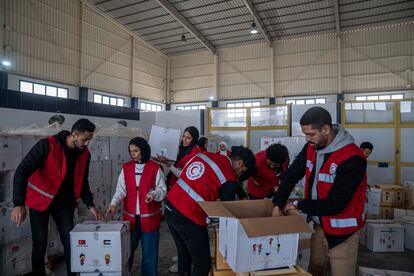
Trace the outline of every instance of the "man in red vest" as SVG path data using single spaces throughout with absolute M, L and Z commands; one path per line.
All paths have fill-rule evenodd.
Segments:
M 273 199 L 274 206 L 273 215 L 277 216 L 291 208 L 296 208 L 306 214 L 314 223 L 314 232 L 311 239 L 311 251 L 309 271 L 312 275 L 328 275 L 330 265 L 332 276 L 355 276 L 358 251 L 359 230 L 364 226 L 366 217 L 364 212 L 367 185 L 366 172 L 367 162 L 358 146 L 354 144 L 354 138 L 339 125 L 332 125 L 332 120 L 329 112 L 321 107 L 312 107 L 305 112 L 300 121 L 301 127 L 308 141 L 291 166 L 287 170 Z M 286 204 L 288 198 L 296 183 L 305 176 L 306 180 L 305 189 L 305 199 L 301 201 L 295 201 L 291 204 Z
M 255 155 L 256 161 L 256 169 L 254 174 L 248 180 L 248 191 L 250 199 L 256 199 L 271 198 L 274 196 L 275 190 L 278 186 L 281 179 L 289 164 L 289 154 L 287 149 L 284 145 L 276 143 L 271 145 L 265 150 L 259 152 Z
M 188 275 L 207 276 L 211 268 L 211 262 L 209 242 L 207 227 L 207 216 L 198 203 L 203 201 L 228 200 L 234 200 L 238 188 L 237 177 L 255 165 L 255 158 L 252 152 L 247 148 L 242 147 L 237 150 L 233 151 L 230 157 L 208 152 L 198 154 L 189 161 L 183 169 L 180 177 L 172 187 L 167 196 L 165 207 L 165 217 L 175 242 L 178 254 L 178 274 L 181 276 Z
M 69 233 L 74 227 L 74 212 L 80 197 L 98 221 L 102 219 L 101 215 L 94 205 L 88 181 L 88 174 L 90 159 L 90 154 L 87 148 L 95 130 L 95 125 L 87 119 L 80 119 L 73 126 L 71 132 L 62 131 L 57 134 L 41 140 L 30 150 L 16 170 L 14 178 L 13 195 L 14 207 L 11 214 L 11 219 L 18 227 L 26 219 L 26 205 L 29 209 L 30 220 L 33 244 L 32 255 L 32 267 L 34 276 L 45 276 L 44 257 L 46 253 L 49 219 L 51 215 L 56 224 L 64 249 L 65 259 L 68 275 L 77 275 L 71 272 L 70 265 L 70 238 Z

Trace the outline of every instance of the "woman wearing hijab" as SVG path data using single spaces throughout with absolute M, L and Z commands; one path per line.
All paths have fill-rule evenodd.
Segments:
M 203 152 L 197 145 L 199 137 L 199 132 L 197 128 L 193 126 L 190 126 L 185 129 L 182 136 L 181 143 L 179 147 L 179 152 L 175 163 L 167 159 L 163 156 L 157 156 L 156 160 L 164 164 L 168 167 L 170 171 L 167 177 L 167 185 L 169 189 L 175 183 L 177 179 L 180 175 L 182 170 L 188 161 L 198 153 Z
M 124 164 L 118 179 L 116 190 L 106 214 L 113 216 L 117 205 L 123 200 L 124 206 L 124 215 L 123 220 L 131 222 L 131 254 L 129 260 L 129 270 L 131 270 L 134 259 L 134 253 L 141 239 L 142 253 L 141 276 L 157 276 L 158 251 L 159 245 L 159 230 L 161 218 L 161 202 L 165 197 L 167 190 L 162 169 L 159 164 L 151 160 L 151 150 L 149 145 L 146 140 L 140 137 L 135 137 L 129 143 L 129 151 L 132 160 Z
M 204 137 L 200 137 L 197 143 L 197 145 L 203 153 L 204 152 L 208 151 L 208 138 Z
M 216 153 L 219 154 L 224 155 L 229 157 L 231 152 L 231 151 L 228 150 L 228 146 L 226 142 L 222 141 L 221 143 L 220 141 L 219 148 L 220 150 Z

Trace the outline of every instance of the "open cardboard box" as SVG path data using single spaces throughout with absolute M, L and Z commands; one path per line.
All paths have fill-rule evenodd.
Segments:
M 220 221 L 219 228 L 219 237 L 220 241 L 219 248 L 220 252 L 234 272 L 241 272 L 275 268 L 295 265 L 297 257 L 299 238 L 299 233 L 308 232 L 312 232 L 312 230 L 302 217 L 297 215 L 277 217 L 271 217 L 273 205 L 271 200 L 252 200 L 250 201 L 241 201 L 223 202 L 219 201 L 211 202 L 199 202 L 200 205 L 209 217 L 218 217 Z

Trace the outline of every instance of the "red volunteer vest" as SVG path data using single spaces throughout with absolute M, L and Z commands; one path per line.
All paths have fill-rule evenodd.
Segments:
M 364 210 L 366 197 L 366 190 L 367 180 L 366 173 L 361 182 L 345 209 L 339 214 L 331 216 L 322 216 L 322 226 L 325 233 L 333 235 L 340 235 L 351 234 L 364 226 L 365 222 L 365 214 Z M 335 178 L 336 169 L 341 165 L 341 163 L 353 156 L 359 156 L 363 157 L 361 150 L 354 144 L 349 144 L 331 154 L 321 169 L 316 177 L 318 177 L 317 188 L 317 193 L 318 199 L 323 199 L 328 197 L 329 192 L 333 185 Z M 309 199 L 308 189 L 309 185 L 309 178 L 312 172 L 316 159 L 316 152 L 313 146 L 308 143 L 307 150 L 306 177 L 305 194 L 305 198 Z
M 200 147 L 196 145 L 197 146 L 194 146 L 190 152 L 184 156 L 174 164 L 175 167 L 180 169 L 184 168 L 185 165 L 197 154 L 201 152 Z M 173 174 L 171 172 L 171 176 L 168 178 L 168 182 L 167 185 L 169 188 L 173 186 L 177 180 L 177 177 Z
M 150 160 L 146 162 L 140 179 L 139 186 L 136 185 L 135 169 L 135 165 L 134 161 L 127 162 L 123 166 L 123 171 L 125 179 L 126 191 L 126 196 L 124 200 L 124 211 L 123 220 L 130 221 L 131 229 L 132 231 L 135 226 L 135 221 L 137 197 L 139 197 L 140 218 L 141 230 L 144 232 L 151 232 L 159 229 L 161 218 L 161 203 L 154 200 L 148 204 L 144 200 L 150 189 L 155 189 L 157 173 L 160 167 L 156 162 Z
M 285 162 L 282 166 L 283 170 L 279 176 L 277 176 L 275 170 L 268 167 L 267 160 L 266 150 L 262 150 L 264 151 L 258 152 L 255 156 L 256 158 L 257 170 L 256 174 L 248 179 L 248 192 L 254 196 L 254 197 L 263 198 L 267 195 L 275 191 L 275 187 L 279 186 L 279 183 L 284 171 L 286 171 L 289 162 Z
M 63 147 L 62 147 L 54 136 L 48 136 L 49 148 L 48 155 L 44 164 L 29 177 L 26 199 L 26 205 L 30 208 L 40 211 L 46 210 L 56 194 L 57 194 L 66 174 L 66 160 Z M 89 155 L 89 151 L 86 147 L 79 156 L 76 163 L 74 173 L 74 191 L 76 200 L 79 200 L 83 184 L 85 171 Z
M 185 166 L 180 177 L 169 192 L 167 196 L 168 201 L 182 214 L 193 222 L 201 226 L 205 226 L 207 216 L 203 210 L 197 202 L 206 201 L 216 201 L 219 197 L 219 190 L 222 184 L 228 181 L 236 181 L 236 175 L 235 175 L 229 158 L 225 156 L 207 152 L 197 154 L 190 163 Z

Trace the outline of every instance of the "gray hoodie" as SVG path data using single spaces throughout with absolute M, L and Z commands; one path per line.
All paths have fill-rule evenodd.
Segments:
M 325 154 L 332 153 L 342 148 L 347 145 L 354 143 L 354 139 L 340 124 L 334 124 L 333 128 L 336 134 L 334 140 L 326 147 L 322 149 L 316 151 L 316 163 L 314 164 L 315 168 L 315 176 L 313 181 L 312 190 L 312 200 L 318 200 L 317 195 L 318 175 L 321 168 L 324 163 Z M 316 216 L 312 217 L 314 222 L 320 224 L 319 217 Z

